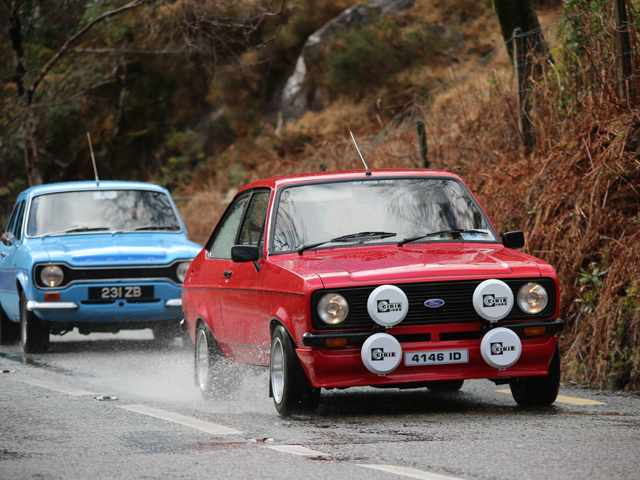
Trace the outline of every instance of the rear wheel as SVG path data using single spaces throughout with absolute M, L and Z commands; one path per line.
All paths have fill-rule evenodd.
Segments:
M 19 324 L 11 321 L 6 314 L 0 305 L 0 345 L 6 345 L 15 343 L 19 340 L 20 336 L 20 331 Z
M 47 351 L 49 347 L 49 330 L 45 323 L 38 319 L 33 312 L 27 311 L 27 300 L 23 291 L 20 298 L 20 336 L 22 348 L 25 353 L 43 353 Z
M 205 399 L 221 399 L 227 397 L 236 390 L 238 383 L 231 370 L 231 363 L 224 356 L 219 346 L 209 328 L 205 323 L 200 322 L 196 330 L 194 358 L 194 373 L 196 385 Z
M 556 347 L 554 354 L 549 367 L 548 375 L 531 377 L 519 377 L 510 381 L 510 386 L 513 398 L 520 406 L 548 406 L 555 402 L 558 394 L 560 381 L 560 364 L 558 347 Z
M 427 387 L 430 391 L 437 392 L 458 392 L 462 387 L 464 383 L 464 380 L 445 380 L 441 381 L 435 381 L 427 382 Z
M 320 389 L 312 387 L 301 365 L 295 352 L 294 344 L 286 330 L 283 326 L 277 326 L 272 335 L 270 362 L 270 388 L 276 409 L 279 414 L 285 416 L 297 414 L 306 414 L 314 412 L 319 404 Z

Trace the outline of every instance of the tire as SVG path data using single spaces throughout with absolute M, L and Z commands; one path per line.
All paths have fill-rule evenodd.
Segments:
M 14 344 L 18 342 L 20 338 L 20 328 L 19 324 L 11 321 L 6 314 L 0 305 L 0 345 L 7 345 Z
M 464 380 L 446 380 L 442 381 L 437 381 L 427 382 L 427 387 L 430 391 L 437 392 L 446 392 L 451 393 L 458 392 L 462 387 L 464 383 Z
M 525 407 L 540 406 L 548 406 L 555 402 L 558 394 L 560 381 L 560 363 L 558 347 L 556 348 L 549 367 L 548 375 L 531 377 L 520 377 L 510 380 L 510 386 L 513 398 L 520 405 Z
M 155 344 L 159 347 L 165 348 L 171 345 L 174 339 L 178 337 L 180 333 L 179 325 L 175 322 L 168 323 L 164 323 L 157 325 L 152 328 L 154 340 Z
M 224 356 L 219 346 L 209 328 L 205 323 L 200 322 L 196 330 L 195 346 L 194 351 L 194 373 L 195 383 L 204 398 L 208 400 L 224 399 L 229 397 L 237 390 L 238 384 L 238 373 L 232 371 L 232 365 Z
M 276 409 L 281 416 L 288 416 L 298 414 L 309 414 L 315 412 L 319 403 L 320 389 L 312 387 L 301 365 L 295 352 L 294 344 L 285 328 L 281 325 L 276 327 L 272 335 L 270 361 L 270 391 Z
M 23 291 L 20 298 L 20 338 L 23 352 L 28 353 L 45 353 L 49 348 L 50 339 L 49 336 L 49 330 L 45 323 L 38 319 L 33 312 L 28 311 L 26 307 L 27 300 Z

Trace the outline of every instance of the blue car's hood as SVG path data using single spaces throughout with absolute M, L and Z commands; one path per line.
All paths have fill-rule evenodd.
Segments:
M 128 234 L 121 233 L 114 235 L 109 234 L 97 235 L 79 235 L 59 237 L 50 237 L 32 242 L 31 249 L 33 255 L 43 260 L 66 263 L 71 266 L 103 266 L 146 264 L 166 264 L 178 259 L 190 259 L 196 256 L 201 249 L 200 246 L 186 239 L 183 235 L 169 234 Z

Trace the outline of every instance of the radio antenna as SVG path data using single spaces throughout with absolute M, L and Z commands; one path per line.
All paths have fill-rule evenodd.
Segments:
M 90 134 L 87 130 L 87 136 L 89 144 L 92 161 L 94 171 L 95 175 L 95 178 L 97 186 L 99 186 L 99 181 L 97 169 L 91 140 Z
M 351 130 L 350 131 L 351 137 L 360 157 L 365 167 L 367 177 L 372 175 L 370 170 L 367 165 L 364 159 L 358 146 L 354 136 Z

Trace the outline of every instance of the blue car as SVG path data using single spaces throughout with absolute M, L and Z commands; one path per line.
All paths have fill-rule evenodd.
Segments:
M 116 332 L 120 330 L 152 328 L 156 340 L 164 342 L 179 333 L 182 314 L 181 286 L 191 261 L 201 251 L 201 246 L 188 240 L 185 226 L 168 191 L 156 185 L 139 182 L 109 181 L 48 184 L 29 188 L 19 195 L 3 234 L 0 249 L 0 343 L 5 344 L 19 340 L 25 353 L 41 353 L 49 350 L 50 334 L 61 335 L 77 328 L 80 333 L 101 332 Z

